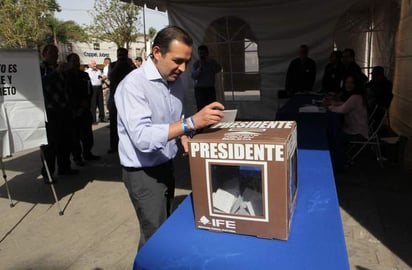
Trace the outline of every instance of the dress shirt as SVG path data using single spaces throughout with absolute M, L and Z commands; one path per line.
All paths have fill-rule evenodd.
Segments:
M 100 80 L 99 76 L 101 77 L 102 76 L 102 72 L 98 69 L 96 69 L 88 68 L 86 71 L 89 75 L 91 82 L 93 86 L 98 86 L 102 85 L 101 78 Z
M 106 76 L 108 76 L 109 66 L 109 64 L 107 65 L 103 68 L 103 70 L 102 74 Z
M 115 97 L 115 101 L 118 112 L 119 155 L 121 164 L 126 167 L 132 167 L 136 168 L 147 167 L 152 167 L 166 162 L 175 157 L 177 150 L 176 139 L 168 140 L 169 124 L 179 121 L 182 112 L 184 92 L 183 84 L 180 78 L 171 83 L 163 79 L 150 58 L 140 68 L 133 71 L 124 78 L 116 89 Z

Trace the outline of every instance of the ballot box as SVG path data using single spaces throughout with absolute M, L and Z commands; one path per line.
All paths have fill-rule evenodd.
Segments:
M 192 138 L 189 143 L 189 156 L 195 218 L 195 227 L 206 230 L 251 235 L 263 238 L 288 240 L 298 189 L 297 160 L 297 127 L 295 121 L 238 121 L 219 123 Z

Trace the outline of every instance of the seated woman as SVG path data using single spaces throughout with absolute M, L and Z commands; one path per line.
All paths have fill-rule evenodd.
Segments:
M 355 140 L 364 139 L 368 139 L 368 118 L 367 109 L 366 92 L 362 84 L 353 76 L 348 76 L 345 81 L 344 85 L 348 98 L 343 102 L 335 102 L 327 108 L 333 112 L 344 113 L 344 120 L 343 129 L 345 138 L 344 139 L 346 142 L 355 139 Z

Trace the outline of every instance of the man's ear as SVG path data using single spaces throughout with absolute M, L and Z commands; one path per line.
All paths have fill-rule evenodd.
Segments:
M 161 54 L 160 48 L 159 46 L 156 46 L 152 47 L 152 54 L 154 59 L 159 60 L 162 56 L 162 52 Z

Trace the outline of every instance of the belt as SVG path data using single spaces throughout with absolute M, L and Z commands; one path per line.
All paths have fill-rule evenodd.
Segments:
M 122 166 L 123 169 L 129 172 L 142 171 L 142 170 L 153 169 L 158 169 L 167 168 L 171 166 L 172 166 L 173 163 L 172 160 L 170 160 L 166 162 L 155 166 L 147 167 L 130 167 Z

